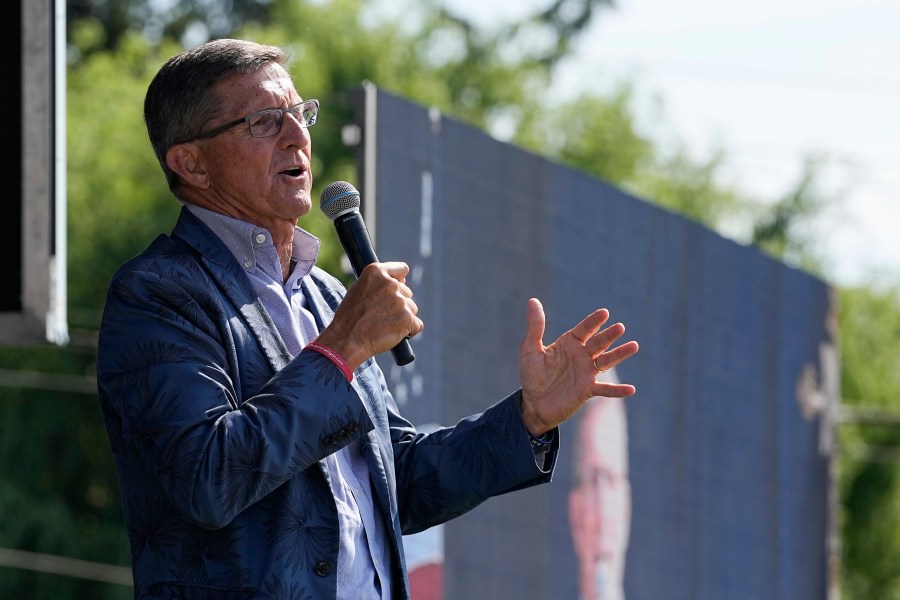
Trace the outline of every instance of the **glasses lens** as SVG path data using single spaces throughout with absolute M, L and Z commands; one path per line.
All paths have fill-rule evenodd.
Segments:
M 318 111 L 318 104 L 311 101 L 302 104 L 297 107 L 302 113 L 300 120 L 303 125 L 307 127 L 311 127 L 316 123 Z
M 251 135 L 255 137 L 266 137 L 274 135 L 280 130 L 281 122 L 283 113 L 279 110 L 264 110 L 250 116 L 248 120 Z
M 255 137 L 266 137 L 275 135 L 280 131 L 283 120 L 284 111 L 280 109 L 262 110 L 249 116 L 248 121 L 251 135 Z M 289 110 L 303 127 L 310 127 L 316 123 L 318 109 L 318 103 L 309 101 L 292 106 Z

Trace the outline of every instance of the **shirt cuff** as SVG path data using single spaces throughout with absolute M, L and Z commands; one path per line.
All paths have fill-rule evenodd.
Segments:
M 552 444 L 555 439 L 555 430 L 551 430 L 538 437 L 533 436 L 529 434 L 531 444 L 534 456 L 536 466 L 543 471 L 546 470 L 547 458 L 550 452 Z
M 533 447 L 537 450 L 543 450 L 549 447 L 552 443 L 554 439 L 554 431 L 550 430 L 539 437 L 536 437 L 529 434 L 530 440 Z

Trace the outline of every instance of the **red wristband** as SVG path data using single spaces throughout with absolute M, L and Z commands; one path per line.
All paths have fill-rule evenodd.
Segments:
M 330 359 L 340 370 L 348 381 L 353 381 L 353 373 L 349 366 L 341 356 L 330 348 L 314 341 L 310 343 L 306 346 L 306 349 L 310 349 L 318 352 Z

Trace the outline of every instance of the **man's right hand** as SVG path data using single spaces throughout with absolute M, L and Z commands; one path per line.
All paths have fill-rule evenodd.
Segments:
M 416 335 L 423 330 L 424 324 L 417 316 L 418 308 L 413 299 L 412 290 L 404 283 L 409 271 L 408 265 L 402 262 L 371 263 L 365 267 L 357 280 L 351 286 L 336 312 L 332 322 L 315 340 L 341 355 L 349 367 L 354 370 L 367 359 L 392 348 L 404 338 Z

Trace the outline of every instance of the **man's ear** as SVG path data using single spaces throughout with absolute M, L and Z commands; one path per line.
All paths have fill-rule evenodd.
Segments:
M 184 185 L 201 189 L 206 189 L 209 185 L 209 179 L 202 153 L 196 144 L 189 142 L 172 145 L 166 152 L 166 160 L 168 167 L 178 174 Z

